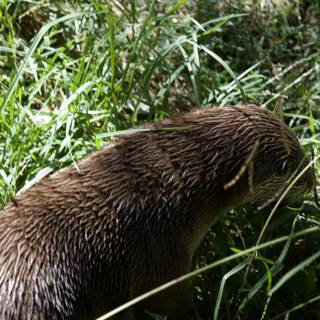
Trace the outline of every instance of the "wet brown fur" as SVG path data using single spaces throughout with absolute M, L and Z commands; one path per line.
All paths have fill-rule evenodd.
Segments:
M 170 118 L 159 124 L 146 127 L 158 129 L 114 139 L 114 143 L 103 148 L 78 163 L 79 173 L 73 165 L 45 179 L 15 199 L 15 203 L 8 203 L 0 213 L 0 319 L 92 319 L 141 294 L 190 270 L 193 253 L 209 227 L 217 220 L 221 212 L 250 201 L 261 202 L 273 196 L 304 159 L 304 154 L 297 140 L 289 128 L 269 112 L 252 105 L 205 109 Z M 188 283 L 182 283 L 131 310 L 128 314 L 122 315 L 122 319 L 143 319 L 145 309 L 165 314 L 171 319 L 188 319 L 193 313 L 191 292 Z M 312 186 L 312 175 L 309 171 L 289 193 L 294 198 Z M 247 174 L 251 165 L 253 175 Z M 157 130 L 172 127 L 179 129 Z

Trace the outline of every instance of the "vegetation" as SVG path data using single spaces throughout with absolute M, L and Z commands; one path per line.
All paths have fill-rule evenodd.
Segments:
M 291 126 L 308 152 L 319 154 L 320 124 L 320 4 L 318 0 L 216 1 L 134 1 L 60 1 L 56 0 L 22 1 L 3 0 L 0 9 L 0 201 L 5 203 L 14 197 L 17 192 L 25 190 L 53 171 L 66 166 L 102 145 L 104 141 L 118 132 L 141 122 L 157 120 L 169 114 L 200 107 L 253 102 L 275 111 Z M 259 210 L 252 205 L 232 212 L 223 218 L 212 230 L 197 253 L 195 268 L 239 252 L 240 256 L 194 278 L 197 310 L 205 319 L 282 319 L 292 317 L 302 319 L 318 319 L 320 307 L 319 211 L 310 195 L 302 208 L 279 207 L 262 239 L 263 242 L 291 234 L 288 241 L 262 249 L 257 255 L 241 254 L 242 250 L 255 245 L 271 208 Z M 316 175 L 320 172 L 319 160 L 315 165 Z M 291 235 L 299 230 L 299 236 Z

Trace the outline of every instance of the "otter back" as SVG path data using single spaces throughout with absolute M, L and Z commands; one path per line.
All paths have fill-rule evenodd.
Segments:
M 14 203 L 7 204 L 0 213 L 0 319 L 92 319 L 161 284 L 190 271 L 193 252 L 209 228 L 218 218 L 221 212 L 248 202 L 263 202 L 273 197 L 304 160 L 304 153 L 296 138 L 287 126 L 269 112 L 252 105 L 204 109 L 170 118 L 159 124 L 146 125 L 150 130 L 115 139 L 112 145 L 106 146 L 78 163 L 79 172 L 72 166 L 49 177 L 16 198 Z M 167 315 L 172 319 L 187 319 L 193 316 L 192 294 L 188 283 L 182 283 L 144 302 L 120 317 L 124 319 L 144 319 L 146 310 Z M 308 172 L 290 192 L 289 199 L 300 195 L 312 186 L 312 173 Z

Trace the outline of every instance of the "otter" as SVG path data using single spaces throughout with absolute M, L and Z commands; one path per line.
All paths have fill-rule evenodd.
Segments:
M 241 105 L 198 110 L 169 118 L 158 124 L 145 125 L 146 131 L 119 137 L 77 164 L 79 171 L 73 166 L 61 170 L 45 179 L 17 197 L 14 202 L 9 203 L 0 211 L 0 318 L 4 320 L 43 319 L 93 319 L 147 291 L 190 271 L 193 253 L 211 225 L 215 223 L 222 212 L 249 202 L 263 202 L 273 197 L 305 161 L 305 155 L 298 141 L 290 129 L 273 114 L 254 105 Z M 192 319 L 194 312 L 190 283 L 185 282 L 144 301 L 120 315 L 119 319 L 147 319 L 146 311 L 166 315 L 171 319 Z M 289 192 L 287 199 L 295 199 L 311 188 L 313 183 L 313 174 L 310 169 Z

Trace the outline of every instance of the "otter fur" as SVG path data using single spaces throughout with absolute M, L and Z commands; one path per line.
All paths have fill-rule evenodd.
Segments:
M 14 202 L 9 203 L 0 211 L 0 319 L 6 320 L 43 319 L 92 319 L 151 289 L 190 271 L 193 253 L 211 225 L 218 219 L 221 212 L 248 202 L 263 202 L 273 197 L 305 160 L 305 155 L 297 139 L 288 127 L 273 114 L 254 105 L 243 105 L 198 110 L 167 119 L 161 123 L 145 125 L 151 130 L 117 138 L 113 142 L 78 163 L 79 171 L 73 165 L 50 176 L 17 197 Z M 139 304 L 124 314 L 120 315 L 120 319 L 146 319 L 145 310 L 166 315 L 171 319 L 191 319 L 194 313 L 190 284 L 185 282 Z M 288 198 L 296 198 L 312 187 L 312 173 L 310 169 L 290 191 Z

